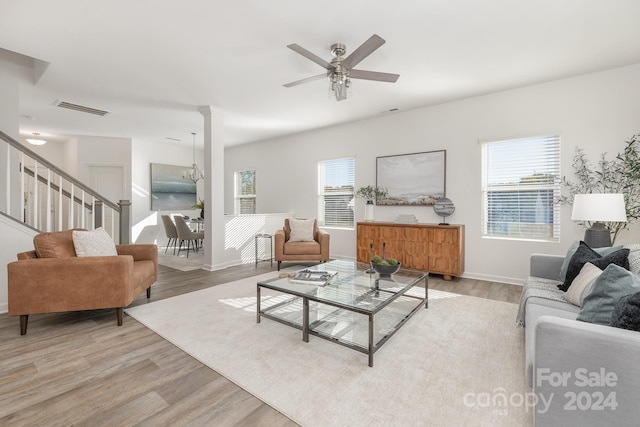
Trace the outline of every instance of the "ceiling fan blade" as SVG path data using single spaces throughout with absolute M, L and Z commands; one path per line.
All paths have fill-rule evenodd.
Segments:
M 326 69 L 331 70 L 335 68 L 332 64 L 323 59 L 297 44 L 291 44 L 287 46 L 287 47 L 321 66 Z
M 290 87 L 295 86 L 309 82 L 322 79 L 327 77 L 327 75 L 328 74 L 324 73 L 322 74 L 310 77 L 296 81 L 288 83 L 283 85 L 285 87 Z
M 385 43 L 385 40 L 376 34 L 374 34 L 354 51 L 346 58 L 342 61 L 342 65 L 350 69 L 354 67 L 368 56 L 377 49 Z
M 370 80 L 395 83 L 399 77 L 399 74 L 385 73 L 372 71 L 358 70 L 350 70 L 350 78 L 359 79 Z

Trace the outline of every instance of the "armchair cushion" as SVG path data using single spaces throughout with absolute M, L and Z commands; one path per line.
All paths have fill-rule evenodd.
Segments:
M 72 234 L 73 242 L 77 257 L 97 256 L 114 256 L 118 255 L 115 244 L 109 234 L 101 227 L 100 227 L 91 231 L 86 231 L 74 230 Z
M 307 242 L 295 242 L 289 241 L 284 244 L 283 254 L 288 255 L 320 255 L 321 252 L 320 243 L 315 241 Z
M 291 218 L 293 219 L 289 219 L 289 223 L 291 231 L 290 235 L 289 242 L 313 242 L 315 233 L 314 234 L 314 229 L 316 225 L 316 219 L 295 219 Z
M 72 234 L 74 230 L 65 230 L 67 231 L 55 232 L 47 232 L 36 235 L 33 240 L 35 250 L 38 258 L 58 258 L 75 257 L 76 255 Z M 76 229 L 80 231 L 84 229 Z

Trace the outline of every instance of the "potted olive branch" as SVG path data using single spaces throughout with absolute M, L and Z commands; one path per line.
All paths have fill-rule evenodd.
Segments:
M 361 187 L 356 191 L 355 196 L 366 200 L 368 204 L 373 204 L 375 200 L 385 198 L 388 194 L 387 189 L 382 187 L 367 185 L 369 186 Z
M 203 199 L 199 199 L 198 203 L 196 203 L 193 207 L 201 210 L 200 217 L 204 219 L 204 215 L 205 203 Z
M 599 160 L 594 167 L 588 160 L 582 148 L 576 147 L 572 165 L 574 174 L 573 179 L 562 177 L 562 185 L 569 190 L 569 195 L 563 195 L 559 198 L 559 202 L 572 204 L 575 194 L 602 193 L 624 193 L 627 222 L 606 222 L 605 226 L 610 230 L 612 245 L 621 231 L 628 228 L 629 224 L 640 218 L 640 134 L 635 134 L 625 142 L 624 150 L 612 160 L 606 159 L 606 153 L 602 153 Z M 587 228 L 591 226 L 590 222 L 585 221 L 580 223 Z

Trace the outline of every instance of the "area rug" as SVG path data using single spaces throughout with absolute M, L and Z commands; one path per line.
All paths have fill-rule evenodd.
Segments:
M 172 253 L 173 247 L 168 248 L 167 252 L 165 254 L 165 247 L 159 247 L 158 252 L 158 264 L 183 271 L 188 271 L 202 269 L 204 258 L 204 251 L 194 252 L 190 250 L 189 257 L 187 256 L 186 250 L 181 251 L 179 255 L 175 255 Z
M 467 426 L 526 426 L 532 424 L 532 411 L 524 402 L 530 390 L 526 385 L 524 372 L 524 342 L 522 329 L 514 326 L 518 305 L 436 291 L 430 291 L 429 309 L 420 310 L 375 354 L 373 367 L 368 367 L 366 354 L 311 336 L 308 343 L 302 342 L 301 331 L 267 319 L 256 324 L 256 281 L 276 276 L 277 271 L 262 275 L 127 309 L 128 314 L 203 363 L 303 426 Z M 268 304 L 279 298 L 273 293 L 262 290 L 262 304 Z

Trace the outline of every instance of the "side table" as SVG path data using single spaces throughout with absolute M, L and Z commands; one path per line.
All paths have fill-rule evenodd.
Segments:
M 255 235 L 255 265 L 257 269 L 257 266 L 259 261 L 258 254 L 258 239 L 269 240 L 270 259 L 271 266 L 273 266 L 273 252 L 272 235 L 267 233 L 260 233 Z

